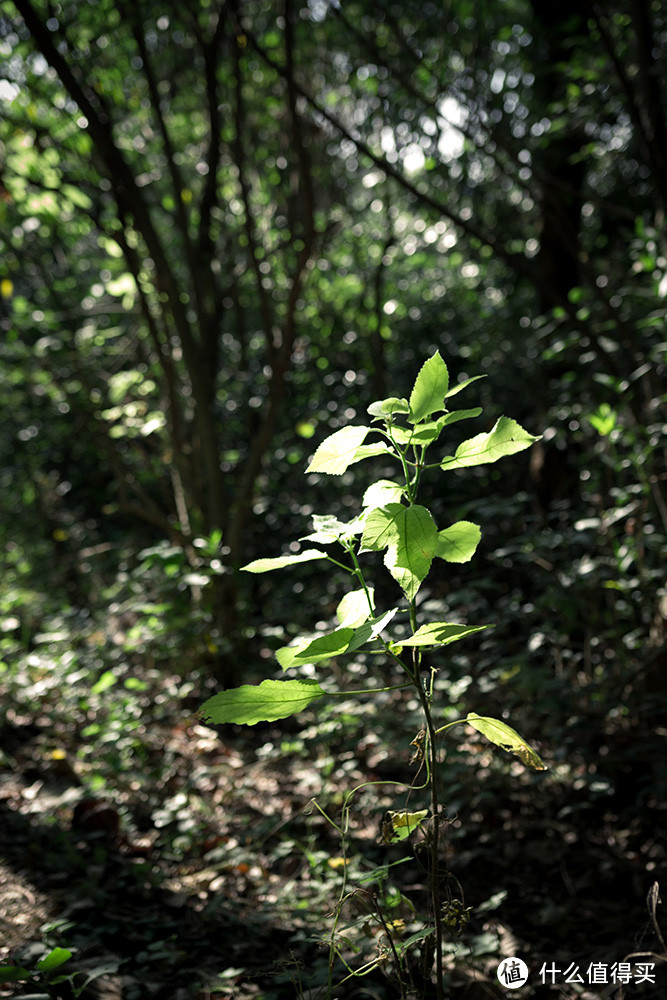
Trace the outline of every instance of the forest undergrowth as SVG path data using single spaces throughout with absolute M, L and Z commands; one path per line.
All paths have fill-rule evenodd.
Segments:
M 312 801 L 336 816 L 349 786 L 373 781 L 355 801 L 347 866 L 363 880 L 365 859 L 388 865 L 410 853 L 410 846 L 381 844 L 380 823 L 396 797 L 380 782 L 415 776 L 410 764 L 417 706 L 401 690 L 385 694 L 381 713 L 351 697 L 333 710 L 275 724 L 215 730 L 201 724 L 195 710 L 216 685 L 204 627 L 177 650 L 161 630 L 157 604 L 131 610 L 120 601 L 87 612 L 51 609 L 33 593 L 33 622 L 5 608 L 0 813 L 2 960 L 31 969 L 54 947 L 71 950 L 66 981 L 41 994 L 39 983 L 0 987 L 0 996 L 67 996 L 92 975 L 84 996 L 260 1000 L 321 996 L 327 973 L 326 925 L 342 876 L 340 842 Z M 539 636 L 520 634 L 519 592 L 507 576 L 503 553 L 488 549 L 486 587 L 476 593 L 462 577 L 455 595 L 471 616 L 481 611 L 495 585 L 496 602 L 518 608 L 487 647 L 483 641 L 437 674 L 444 702 L 498 710 L 507 698 L 507 679 L 519 693 L 511 717 L 544 756 L 550 770 L 529 776 L 470 729 L 465 740 L 448 748 L 442 781 L 446 790 L 444 844 L 447 873 L 471 911 L 468 925 L 445 942 L 446 974 L 453 996 L 502 996 L 494 973 L 502 956 L 519 955 L 534 968 L 619 962 L 632 951 L 660 948 L 646 900 L 653 883 L 665 884 L 665 775 L 658 748 L 664 736 L 656 703 L 632 690 L 621 712 L 614 704 L 612 668 L 605 697 L 582 663 L 565 684 L 566 649 L 547 666 Z M 361 907 L 347 914 L 352 944 L 372 959 L 384 942 Z M 343 996 L 392 997 L 391 979 L 380 968 Z M 255 663 L 264 663 L 277 643 L 273 629 L 258 626 L 251 646 Z M 419 897 L 424 877 L 417 862 L 399 888 L 407 899 Z M 558 985 L 546 982 L 518 996 L 560 996 Z M 661 986 L 626 986 L 624 996 L 660 996 Z M 575 983 L 572 997 L 612 995 Z M 455 598 L 434 589 L 426 598 L 442 607 Z M 354 681 L 363 684 L 368 666 L 358 659 Z M 396 921 L 411 921 L 397 894 Z

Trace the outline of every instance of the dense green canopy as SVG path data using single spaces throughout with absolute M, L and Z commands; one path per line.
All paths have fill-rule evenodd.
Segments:
M 381 395 L 387 378 L 434 343 L 488 368 L 508 395 L 516 394 L 543 420 L 564 393 L 575 420 L 604 405 L 627 412 L 631 435 L 640 434 L 652 506 L 664 512 L 645 428 L 655 423 L 664 292 L 661 221 L 667 199 L 661 16 L 650 3 L 597 6 L 529 4 L 277 4 L 36 3 L 4 3 L 2 23 L 2 257 L 7 363 L 20 363 L 22 344 L 62 448 L 73 419 L 84 423 L 93 453 L 103 452 L 112 501 L 181 544 L 222 530 L 227 561 L 234 567 L 249 539 L 252 505 L 283 476 L 280 460 L 301 461 L 319 424 L 337 420 L 336 408 Z

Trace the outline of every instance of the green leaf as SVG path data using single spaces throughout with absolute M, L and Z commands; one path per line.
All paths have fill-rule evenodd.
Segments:
M 502 721 L 489 717 L 481 717 L 475 713 L 469 713 L 466 718 L 466 722 L 496 745 L 515 754 L 524 764 L 538 770 L 547 770 L 546 766 L 534 749 L 513 729 Z
M 325 692 L 315 680 L 308 679 L 278 680 L 267 679 L 256 685 L 243 685 L 238 688 L 217 693 L 203 704 L 199 713 L 204 721 L 208 720 L 216 724 L 231 723 L 251 725 L 264 721 L 273 721 L 284 718 L 301 711 L 314 701 L 325 695 Z
M 390 546 L 385 555 L 384 564 L 394 579 L 399 585 L 409 601 L 413 600 L 430 569 L 433 556 L 431 552 L 430 533 L 424 533 L 416 544 L 400 543 L 396 546 Z M 413 532 L 406 532 L 406 537 L 414 537 Z
M 426 447 L 435 441 L 439 437 L 442 430 L 449 421 L 448 414 L 444 414 L 436 420 L 432 421 L 425 421 L 409 429 L 401 428 L 396 427 L 392 429 L 392 435 L 395 441 L 400 445 L 404 446 L 409 445 Z
M 306 472 L 315 472 L 333 475 L 342 475 L 352 463 L 358 459 L 354 456 L 370 431 L 368 427 L 351 425 L 335 432 L 326 438 L 319 446 L 315 452 Z
M 418 446 L 426 447 L 438 439 L 445 425 L 449 422 L 448 418 L 450 414 L 445 414 L 434 421 L 427 421 L 414 428 L 411 443 Z
M 379 551 L 398 541 L 399 534 L 398 523 L 403 514 L 408 508 L 397 502 L 385 504 L 382 508 L 375 508 L 369 511 L 366 518 L 359 551 Z
M 608 436 L 613 430 L 616 424 L 617 418 L 617 414 L 608 403 L 601 403 L 596 412 L 588 416 L 589 422 L 598 433 L 602 436 Z
M 381 507 L 393 502 L 399 502 L 407 491 L 405 487 L 387 480 L 379 480 L 368 487 L 363 496 L 362 505 L 365 508 L 374 508 Z
M 393 862 L 380 865 L 376 865 L 368 871 L 361 873 L 355 877 L 355 882 L 360 885 L 372 883 L 381 886 L 386 879 L 391 869 L 414 861 L 414 857 L 408 855 Z
M 356 628 L 366 622 L 372 613 L 366 592 L 361 588 L 345 595 L 337 607 L 336 616 L 340 626 Z M 373 588 L 369 588 L 369 595 L 372 603 L 374 597 Z
M 284 672 L 296 665 L 313 664 L 333 658 L 350 651 L 353 647 L 355 632 L 354 628 L 346 626 L 316 637 L 302 637 L 297 639 L 290 645 L 279 648 L 275 654 L 278 661 Z
M 357 448 L 349 464 L 354 464 L 366 458 L 372 457 L 383 454 L 394 455 L 394 450 L 386 443 L 382 441 L 369 444 L 364 444 Z
M 314 531 L 310 534 L 299 539 L 301 541 L 307 541 L 318 542 L 322 544 L 329 544 L 348 539 L 361 532 L 364 523 L 359 518 L 347 523 L 339 521 L 334 515 L 313 515 L 312 519 Z
M 404 446 L 408 445 L 426 447 L 435 442 L 440 436 L 444 427 L 462 420 L 477 417 L 483 412 L 481 406 L 471 409 L 448 412 L 442 415 L 436 420 L 423 422 L 410 429 L 394 427 L 392 431 L 393 437 L 397 444 Z
M 444 459 L 440 466 L 444 470 L 481 465 L 494 462 L 503 457 L 523 450 L 538 440 L 540 436 L 532 436 L 515 421 L 506 417 L 501 417 L 490 432 L 480 434 L 462 443 L 457 449 L 455 455 Z
M 425 940 L 432 936 L 435 930 L 434 926 L 430 925 L 426 925 L 416 932 L 408 937 L 394 943 L 399 956 L 404 956 L 415 944 Z
M 36 967 L 40 972 L 49 973 L 58 968 L 72 957 L 72 952 L 67 949 L 56 947 L 38 962 Z
M 299 563 L 311 561 L 319 559 L 327 558 L 326 553 L 315 549 L 309 549 L 297 554 L 271 558 L 263 558 L 252 561 L 241 568 L 242 571 L 258 574 L 279 569 Z
M 409 600 L 413 599 L 429 570 L 436 551 L 437 539 L 437 529 L 429 511 L 420 505 L 405 506 L 399 503 L 392 503 L 368 512 L 359 551 L 387 549 L 384 561 L 388 570 L 404 591 Z
M 471 559 L 481 539 L 481 531 L 478 525 L 467 521 L 459 521 L 448 528 L 438 532 L 437 545 L 435 555 L 444 560 L 455 563 L 464 563 Z
M 390 418 L 395 413 L 407 414 L 410 408 L 407 400 L 403 398 L 390 397 L 382 400 L 371 403 L 367 410 L 368 413 L 374 417 L 379 419 Z
M 31 972 L 23 967 L 13 966 L 4 966 L 0 968 L 0 984 L 23 981 L 31 977 Z
M 413 832 L 419 828 L 428 814 L 428 810 L 424 809 L 413 812 L 401 811 L 388 811 L 385 815 L 382 825 L 381 836 L 382 843 L 387 844 L 400 842 L 408 838 Z
M 487 376 L 483 375 L 478 375 L 460 382 L 454 386 L 445 394 L 445 398 L 451 398 L 472 383 Z
M 471 626 L 453 623 L 439 622 L 434 622 L 423 625 L 409 638 L 400 640 L 400 646 L 429 646 L 446 645 L 489 627 L 485 625 L 479 626 Z
M 372 619 L 355 628 L 343 627 L 316 637 L 301 638 L 291 645 L 277 649 L 276 657 L 283 670 L 306 664 L 312 664 L 355 651 L 378 635 L 395 614 L 397 609 L 393 609 L 379 617 Z
M 405 428 L 397 426 L 392 426 L 391 432 L 393 440 L 400 446 L 404 447 L 410 444 L 413 438 L 414 432 L 414 428 Z
M 409 419 L 411 423 L 418 423 L 433 412 L 444 408 L 444 399 L 449 387 L 449 379 L 447 366 L 437 351 L 432 357 L 425 362 L 417 376 L 409 401 L 410 408 Z
M 469 409 L 461 410 L 457 410 L 449 412 L 442 418 L 443 422 L 443 426 L 449 425 L 466 419 L 471 419 L 479 416 L 482 412 L 481 406 Z

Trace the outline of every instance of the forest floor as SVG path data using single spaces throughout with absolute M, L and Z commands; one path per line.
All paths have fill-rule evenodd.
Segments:
M 349 699 L 332 714 L 309 715 L 274 726 L 207 728 L 196 717 L 198 681 L 135 668 L 131 676 L 104 674 L 92 692 L 75 675 L 52 686 L 45 674 L 33 700 L 8 709 L 2 732 L 3 766 L 0 783 L 0 960 L 30 969 L 54 946 L 72 950 L 65 983 L 48 986 L 43 974 L 24 984 L 0 986 L 0 996 L 72 996 L 92 976 L 83 997 L 170 1000 L 271 1000 L 326 997 L 332 917 L 343 883 L 352 894 L 337 926 L 344 955 L 358 967 L 386 951 L 385 929 L 375 913 L 379 896 L 397 934 L 408 933 L 425 912 L 424 875 L 417 843 L 383 846 L 378 833 L 385 810 L 420 804 L 416 766 L 410 764 L 413 708 L 396 692 L 375 710 Z M 518 997 L 666 997 L 667 969 L 658 932 L 661 913 L 652 885 L 665 885 L 667 815 L 663 764 L 649 759 L 658 731 L 625 723 L 604 738 L 608 771 L 572 748 L 585 731 L 569 733 L 569 747 L 541 747 L 550 769 L 538 775 L 471 733 L 445 759 L 443 786 L 447 813 L 445 894 L 471 908 L 468 925 L 454 927 L 445 948 L 449 995 L 469 999 L 507 995 L 495 976 L 503 957 L 520 956 L 532 970 L 529 982 L 514 993 Z M 377 999 L 399 996 L 386 961 L 362 978 L 349 979 L 332 996 Z M 648 951 L 651 977 L 643 982 L 611 982 L 612 968 L 632 954 Z M 324 813 L 339 825 L 346 794 L 360 785 L 351 805 L 347 848 Z M 374 882 L 371 871 L 408 858 Z M 561 971 L 540 977 L 544 963 Z M 335 981 L 345 977 L 339 962 Z

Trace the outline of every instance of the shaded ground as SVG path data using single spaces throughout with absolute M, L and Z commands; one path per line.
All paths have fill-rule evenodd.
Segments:
M 396 861 L 411 850 L 380 845 L 378 831 L 384 811 L 406 801 L 405 793 L 385 782 L 415 780 L 410 763 L 411 707 L 398 701 L 384 705 L 382 719 L 349 702 L 339 716 L 271 727 L 214 732 L 187 714 L 193 698 L 177 701 L 137 733 L 114 783 L 95 781 L 96 772 L 105 773 L 104 742 L 83 754 L 74 727 L 68 734 L 49 711 L 31 720 L 9 712 L 4 730 L 5 763 L 0 790 L 0 905 L 3 959 L 31 967 L 48 948 L 61 945 L 75 952 L 66 970 L 101 975 L 83 995 L 110 998 L 264 998 L 325 996 L 327 950 L 320 941 L 327 935 L 344 868 L 339 837 L 311 802 L 313 796 L 338 823 L 345 792 L 366 781 L 377 782 L 360 790 L 353 802 L 347 865 L 351 887 L 371 866 Z M 451 995 L 470 998 L 502 995 L 494 974 L 503 955 L 519 954 L 534 972 L 532 984 L 516 992 L 516 997 L 666 996 L 667 966 L 656 963 L 656 983 L 615 985 L 540 983 L 538 973 L 544 961 L 565 969 L 575 963 L 584 974 L 592 961 L 610 965 L 639 950 L 662 951 L 645 900 L 653 883 L 665 883 L 667 813 L 658 783 L 664 772 L 644 756 L 665 736 L 659 725 L 639 730 L 626 725 L 607 737 L 605 755 L 591 766 L 586 747 L 574 758 L 561 747 L 547 754 L 552 766 L 546 774 L 536 774 L 472 741 L 449 753 L 443 782 L 450 821 L 447 835 L 448 889 L 473 909 L 470 924 L 448 943 Z M 383 944 L 367 888 L 342 911 L 341 929 L 372 958 Z M 395 997 L 387 966 L 336 991 L 336 997 Z M 418 858 L 394 872 L 405 897 L 423 908 L 424 875 Z M 640 784 L 628 771 L 629 748 L 644 738 L 641 769 L 651 779 Z M 38 990 L 13 987 L 0 988 L 0 995 L 34 995 Z M 397 904 L 396 917 L 408 922 L 415 917 Z M 73 996 L 66 983 L 52 995 Z
M 32 968 L 52 947 L 74 953 L 62 970 L 75 979 L 51 987 L 51 996 L 69 1000 L 88 977 L 96 976 L 82 995 L 100 1000 L 293 1000 L 393 1000 L 399 996 L 386 955 L 388 931 L 399 943 L 427 921 L 426 878 L 418 834 L 399 846 L 383 846 L 379 834 L 385 810 L 425 807 L 411 747 L 420 724 L 417 707 L 397 691 L 363 701 L 350 697 L 273 726 L 207 728 L 196 711 L 214 689 L 215 642 L 172 576 L 165 582 L 160 552 L 150 550 L 152 560 L 128 560 L 86 607 L 66 607 L 49 579 L 34 592 L 6 573 L 0 632 L 0 960 Z M 445 722 L 472 710 L 506 719 L 536 746 L 550 770 L 534 773 L 463 727 L 444 745 L 441 799 L 447 811 L 444 898 L 471 912 L 467 926 L 454 925 L 446 945 L 448 996 L 468 1000 L 507 995 L 495 976 L 500 959 L 517 954 L 528 963 L 532 979 L 512 996 L 565 1000 L 667 996 L 667 965 L 649 956 L 656 982 L 586 981 L 592 962 L 610 969 L 636 951 L 665 952 L 656 924 L 666 927 L 661 904 L 646 906 L 653 885 L 667 886 L 667 780 L 664 630 L 651 629 L 654 596 L 649 578 L 645 597 L 606 588 L 607 571 L 579 567 L 586 539 L 552 530 L 523 537 L 489 510 L 490 530 L 481 574 L 436 580 L 421 609 L 433 619 L 497 623 L 492 634 L 449 658 L 437 674 L 436 704 Z M 332 614 L 337 602 L 325 590 L 310 603 L 294 596 L 317 590 L 305 574 L 301 590 L 264 585 L 253 595 L 258 621 L 243 678 L 259 680 L 273 669 L 273 649 L 298 630 Z M 344 690 L 397 680 L 361 654 L 350 664 L 328 663 L 325 675 Z M 343 888 L 351 894 L 334 924 L 341 953 L 356 969 L 370 962 L 373 971 L 328 991 L 329 937 Z M 43 980 L 0 987 L 0 996 L 45 996 Z M 339 833 L 347 794 L 355 787 L 345 851 Z M 552 980 L 539 974 L 544 964 L 561 970 Z M 656 631 L 650 657 L 642 638 Z M 339 961 L 332 981 L 346 978 Z

